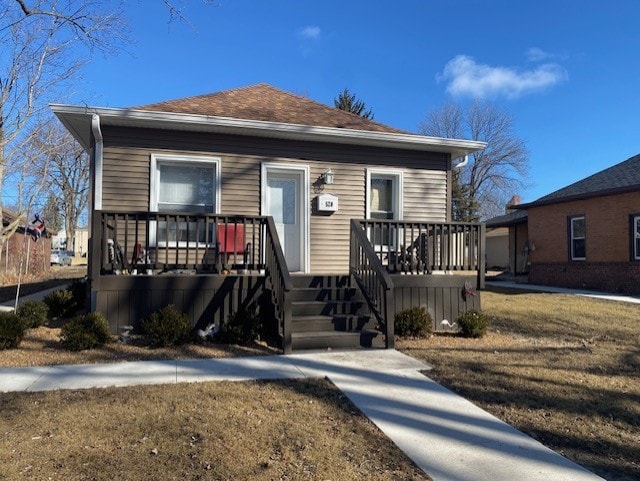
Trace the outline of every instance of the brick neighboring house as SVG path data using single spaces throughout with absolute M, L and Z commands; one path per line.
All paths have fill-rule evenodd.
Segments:
M 536 284 L 640 294 L 640 154 L 545 196 L 533 202 L 517 206 L 518 209 L 526 209 L 528 218 L 528 242 L 531 247 L 529 281 Z

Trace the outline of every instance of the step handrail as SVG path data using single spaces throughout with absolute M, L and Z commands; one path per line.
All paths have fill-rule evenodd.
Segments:
M 385 348 L 394 348 L 394 318 L 395 312 L 394 283 L 379 259 L 367 237 L 363 228 L 358 221 L 351 219 L 350 224 L 350 255 L 349 266 L 350 274 L 355 280 L 378 323 L 383 327 L 385 335 Z
M 271 288 L 271 299 L 274 306 L 276 318 L 280 321 L 280 328 L 282 339 L 282 347 L 285 354 L 292 353 L 292 312 L 291 297 L 290 293 L 293 288 L 293 283 L 286 262 L 283 250 L 277 232 L 274 220 L 272 216 L 267 216 L 265 226 L 266 226 L 265 245 L 265 269 L 266 279 Z

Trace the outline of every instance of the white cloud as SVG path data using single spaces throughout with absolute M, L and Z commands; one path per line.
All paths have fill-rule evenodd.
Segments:
M 554 55 L 541 49 L 536 47 L 532 47 L 527 50 L 526 55 L 528 60 L 534 62 L 538 62 L 553 58 Z
M 315 40 L 319 39 L 321 34 L 321 29 L 317 26 L 312 25 L 302 28 L 299 32 L 300 36 L 304 37 L 303 38 Z
M 495 67 L 477 63 L 471 56 L 459 55 L 448 62 L 442 73 L 436 76 L 436 80 L 447 82 L 447 92 L 455 96 L 468 96 L 477 98 L 501 96 L 509 98 L 514 98 L 547 88 L 567 79 L 568 75 L 560 65 L 551 63 L 541 65 L 532 70 L 518 71 L 512 68 L 504 67 Z

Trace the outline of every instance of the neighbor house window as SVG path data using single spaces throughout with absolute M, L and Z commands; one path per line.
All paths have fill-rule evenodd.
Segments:
M 175 212 L 188 214 L 213 213 L 219 212 L 220 202 L 220 159 L 211 157 L 168 155 L 152 155 L 151 162 L 150 208 L 151 212 Z M 198 223 L 192 221 L 176 222 L 158 221 L 156 226 L 152 230 L 152 236 L 159 245 L 167 243 L 181 245 L 204 243 L 208 239 L 213 243 L 213 223 L 206 228 L 204 222 Z
M 586 260 L 586 223 L 585 216 L 574 216 L 569 217 L 570 259 L 573 260 Z
M 633 215 L 631 224 L 632 258 L 635 260 L 640 260 L 640 215 Z
M 367 171 L 367 189 L 366 218 L 376 220 L 398 220 L 402 219 L 402 206 L 403 179 L 401 171 L 370 170 Z M 373 239 L 373 244 L 378 245 L 389 246 L 393 243 L 394 237 L 394 229 L 389 228 L 389 226 L 383 226 L 383 228 L 374 228 Z

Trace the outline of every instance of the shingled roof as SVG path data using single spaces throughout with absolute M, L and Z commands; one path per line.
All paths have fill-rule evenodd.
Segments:
M 392 133 L 408 133 L 320 103 L 307 98 L 284 91 L 267 84 L 259 84 L 215 93 L 167 101 L 138 107 L 134 109 L 154 111 L 200 115 L 303 125 L 339 128 Z
M 636 190 L 640 190 L 640 153 L 620 163 L 592 175 L 588 177 L 540 198 L 533 202 L 516 206 L 516 208 L 525 208 L 593 197 L 627 192 Z
M 487 228 L 491 228 L 506 227 L 517 224 L 527 222 L 528 218 L 527 212 L 523 210 L 516 210 L 507 213 L 503 215 L 497 216 L 490 219 L 486 220 L 485 224 Z

